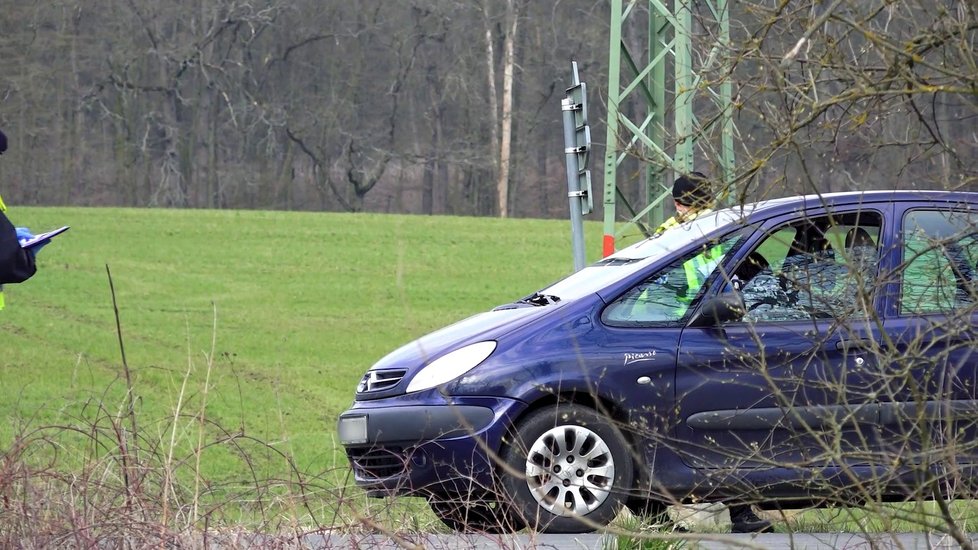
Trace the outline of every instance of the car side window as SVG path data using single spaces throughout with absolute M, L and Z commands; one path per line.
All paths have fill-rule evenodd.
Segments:
M 705 246 L 697 253 L 677 260 L 648 278 L 616 300 L 606 309 L 603 315 L 604 322 L 614 325 L 641 325 L 649 323 L 675 322 L 684 317 L 690 307 L 702 293 L 707 281 L 739 239 L 740 234 L 727 238 L 718 243 L 711 243 Z
M 878 245 L 882 218 L 878 213 L 862 212 L 799 221 L 773 231 L 747 258 L 762 256 L 766 266 L 740 286 L 746 309 L 744 322 L 769 322 L 835 318 L 842 319 L 853 315 L 864 316 L 871 310 L 873 292 L 878 271 L 879 258 Z M 742 267 L 737 267 L 734 273 L 735 278 Z
M 968 212 L 925 210 L 914 210 L 905 214 L 903 236 L 903 256 L 900 299 L 900 313 L 904 315 L 925 314 L 946 314 L 974 307 L 976 300 L 978 245 L 978 216 Z

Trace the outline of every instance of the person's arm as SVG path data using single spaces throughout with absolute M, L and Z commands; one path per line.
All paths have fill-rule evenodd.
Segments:
M 4 214 L 0 213 L 0 284 L 23 282 L 32 276 L 36 271 L 34 255 L 20 246 L 14 227 Z

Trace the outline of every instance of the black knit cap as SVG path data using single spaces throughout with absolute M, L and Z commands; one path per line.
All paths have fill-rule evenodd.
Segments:
M 675 201 L 684 206 L 700 208 L 707 207 L 712 204 L 714 198 L 710 189 L 709 181 L 704 174 L 694 171 L 687 175 L 683 175 L 675 180 L 672 192 L 673 197 Z
M 0 132 L 0 154 L 3 154 L 7 149 L 7 139 L 5 134 L 1 131 Z

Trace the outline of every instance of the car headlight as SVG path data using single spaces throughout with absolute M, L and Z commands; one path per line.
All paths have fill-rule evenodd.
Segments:
M 455 350 L 435 360 L 417 372 L 407 387 L 407 392 L 422 391 L 450 381 L 464 374 L 477 366 L 492 354 L 496 346 L 496 341 L 484 341 Z

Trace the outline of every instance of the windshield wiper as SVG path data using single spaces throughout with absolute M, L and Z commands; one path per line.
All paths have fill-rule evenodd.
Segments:
M 596 263 L 596 265 L 601 266 L 613 266 L 624 265 L 632 263 L 640 260 L 640 258 L 606 258 Z
M 540 306 L 544 306 L 554 304 L 561 300 L 558 296 L 542 294 L 538 292 L 532 294 L 517 301 L 517 303 L 525 303 Z

